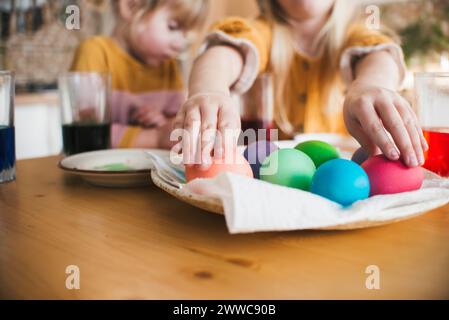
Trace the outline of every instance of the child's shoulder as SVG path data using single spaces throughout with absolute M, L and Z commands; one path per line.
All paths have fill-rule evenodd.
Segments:
M 93 36 L 84 40 L 80 43 L 79 48 L 81 48 L 85 50 L 108 50 L 112 47 L 114 46 L 114 41 L 112 38 L 105 36 Z
M 81 42 L 76 51 L 72 62 L 71 71 L 107 71 L 110 64 L 111 56 L 112 52 L 114 51 L 112 47 L 113 43 L 113 40 L 107 37 L 101 36 L 95 36 L 87 39 Z
M 382 43 L 386 43 L 394 41 L 394 35 L 388 34 L 387 30 L 382 30 L 370 28 L 364 24 L 360 23 L 354 23 L 348 28 L 347 39 L 347 46 L 369 46 L 376 45 Z
M 229 34 L 235 34 L 255 32 L 270 33 L 271 27 L 267 20 L 262 17 L 252 18 L 246 18 L 235 16 L 230 16 L 222 19 L 216 22 L 212 26 L 212 30 L 219 30 Z

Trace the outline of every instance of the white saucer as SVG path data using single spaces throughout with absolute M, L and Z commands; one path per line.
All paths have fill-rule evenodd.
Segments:
M 109 187 L 132 187 L 143 186 L 151 184 L 150 172 L 153 167 L 152 160 L 144 153 L 147 151 L 164 154 L 166 150 L 150 149 L 112 149 L 82 153 L 67 157 L 59 162 L 59 167 L 66 172 L 80 176 L 86 181 L 94 185 Z

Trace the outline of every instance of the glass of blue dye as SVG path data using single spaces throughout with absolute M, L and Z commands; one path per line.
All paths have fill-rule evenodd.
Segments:
M 12 73 L 8 71 L 0 71 L 0 183 L 3 183 L 15 180 L 16 173 L 15 166 L 15 146 L 14 123 L 14 77 Z

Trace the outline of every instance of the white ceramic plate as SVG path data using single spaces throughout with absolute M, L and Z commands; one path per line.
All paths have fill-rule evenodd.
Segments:
M 65 158 L 59 162 L 59 167 L 66 172 L 80 176 L 86 181 L 95 185 L 109 187 L 134 187 L 147 185 L 151 183 L 150 172 L 153 167 L 152 161 L 145 153 L 145 151 L 151 151 L 155 153 L 165 154 L 166 150 L 148 149 L 112 149 L 108 150 L 96 151 L 78 154 L 71 156 Z

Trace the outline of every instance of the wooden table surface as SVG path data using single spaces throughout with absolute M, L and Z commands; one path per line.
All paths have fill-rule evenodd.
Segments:
M 131 189 L 109 189 L 90 186 L 78 178 L 66 175 L 56 166 L 58 157 L 18 161 L 16 182 L 0 185 L 0 298 L 45 298 L 68 299 L 72 298 L 139 299 L 230 299 L 370 298 L 449 298 L 449 205 L 414 219 L 386 226 L 362 230 L 339 232 L 292 232 L 231 235 L 227 232 L 224 217 L 199 210 L 172 198 L 153 186 Z M 77 265 L 80 271 L 80 290 L 66 289 L 66 268 L 70 265 Z M 371 265 L 378 266 L 380 273 L 380 290 L 366 289 L 366 268 Z

